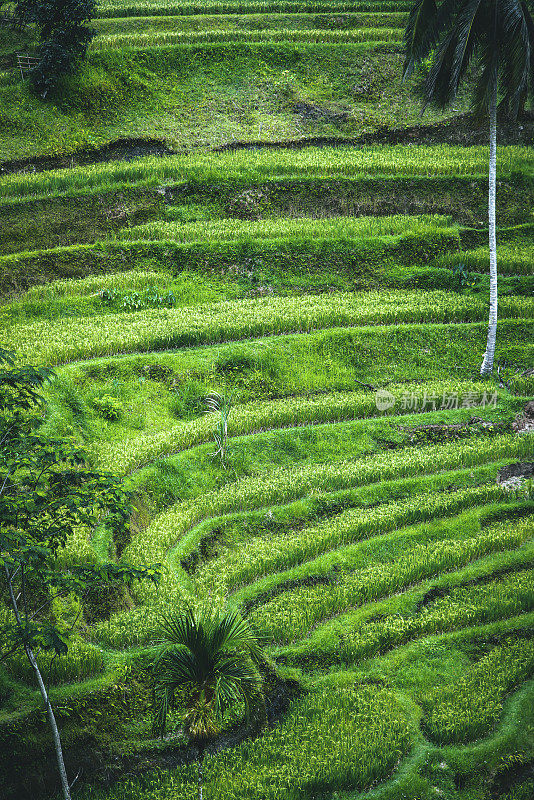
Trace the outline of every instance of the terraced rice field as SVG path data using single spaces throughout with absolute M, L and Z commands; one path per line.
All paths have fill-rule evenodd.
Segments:
M 132 752 L 152 766 L 170 765 L 181 737 L 157 743 L 152 739 L 146 678 L 164 612 L 191 604 L 237 607 L 261 633 L 272 668 L 270 703 L 283 683 L 292 696 L 261 736 L 206 753 L 204 796 L 210 800 L 432 800 L 530 800 L 534 795 L 534 507 L 531 481 L 502 487 L 498 475 L 513 463 L 534 461 L 533 421 L 521 415 L 534 394 L 534 182 L 533 148 L 500 146 L 498 189 L 500 313 L 495 377 L 479 381 L 488 315 L 486 200 L 487 147 L 412 144 L 206 151 L 191 152 L 0 176 L 1 345 L 15 349 L 21 362 L 54 366 L 41 430 L 82 444 L 92 465 L 118 475 L 136 496 L 131 539 L 113 542 L 103 530 L 79 530 L 61 555 L 64 565 L 120 560 L 133 564 L 162 563 L 161 586 L 135 586 L 131 593 L 87 599 L 68 656 L 42 662 L 66 727 L 71 706 L 90 716 L 83 699 L 98 697 L 98 746 L 110 763 L 122 765 L 112 786 L 80 786 L 77 797 L 113 800 L 188 800 L 196 793 L 196 766 L 188 763 L 132 777 Z M 374 75 L 369 86 L 359 79 L 368 113 L 384 101 L 372 58 L 397 58 L 409 3 L 400 2 L 142 2 L 103 0 L 89 62 L 103 76 L 115 57 L 148 71 L 191 68 L 207 75 L 216 66 L 235 88 L 231 54 L 254 60 L 265 81 L 234 89 L 256 97 L 276 86 L 283 115 L 300 103 L 310 125 L 295 139 L 326 132 L 344 138 L 336 90 L 324 79 L 318 120 L 315 100 L 300 97 L 291 69 L 302 58 L 311 87 L 314 59 L 343 58 Z M 225 462 L 214 456 L 214 415 L 206 413 L 205 396 L 214 391 L 232 397 Z M 240 135 L 271 140 L 296 131 L 267 124 L 257 101 L 254 120 L 209 141 L 224 146 Z M 6 669 L 29 713 L 36 703 L 24 660 L 12 658 Z M 89 124 L 79 143 L 108 141 L 116 129 L 99 120 L 98 137 Z M 114 727 L 104 727 L 116 698 L 114 685 L 128 698 Z M 0 693 L 0 729 L 16 713 Z M 177 97 L 172 125 L 181 126 Z M 126 114 L 122 133 L 134 130 Z M 224 737 L 237 720 L 228 716 Z

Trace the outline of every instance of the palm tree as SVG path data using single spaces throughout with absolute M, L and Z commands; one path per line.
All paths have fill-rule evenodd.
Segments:
M 444 0 L 438 5 L 435 0 L 416 0 L 409 17 L 405 33 L 405 50 L 404 78 L 408 77 L 417 65 L 431 55 L 432 63 L 422 87 L 425 108 L 430 103 L 443 110 L 453 101 L 470 65 L 474 60 L 476 67 L 471 107 L 477 117 L 489 117 L 490 150 L 489 157 L 489 241 L 490 265 L 490 306 L 487 345 L 480 373 L 484 376 L 492 372 L 496 340 L 497 320 L 496 177 L 497 145 L 497 112 L 498 108 L 514 119 L 523 108 L 528 95 L 532 96 L 534 84 L 534 23 L 525 0 Z
M 153 679 L 154 732 L 161 737 L 165 733 L 168 711 L 173 707 L 178 689 L 186 707 L 184 731 L 198 747 L 198 795 L 201 800 L 203 783 L 202 768 L 203 757 L 208 740 L 218 733 L 224 712 L 238 701 L 244 702 L 247 716 L 254 704 L 264 709 L 261 677 L 257 667 L 262 659 L 262 649 L 258 638 L 247 623 L 234 611 L 187 611 L 165 618 L 162 625 L 165 647 L 154 664 Z

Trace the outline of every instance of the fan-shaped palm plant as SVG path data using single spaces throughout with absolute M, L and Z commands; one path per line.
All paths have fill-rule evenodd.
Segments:
M 243 702 L 248 716 L 253 704 L 263 704 L 261 675 L 256 667 L 262 658 L 262 649 L 258 638 L 247 623 L 234 611 L 220 612 L 188 610 L 164 619 L 162 630 L 166 646 L 154 664 L 153 681 L 154 732 L 162 736 L 165 732 L 168 712 L 174 706 L 178 689 L 186 708 L 184 731 L 199 747 L 199 798 L 202 799 L 202 760 L 207 741 L 218 732 L 225 711 L 236 703 Z
M 490 140 L 489 175 L 490 314 L 486 351 L 481 368 L 481 375 L 488 375 L 493 369 L 497 324 L 496 178 L 497 136 L 497 107 L 515 119 L 534 89 L 534 23 L 525 0 L 443 0 L 439 3 L 434 0 L 417 0 L 409 16 L 405 34 L 406 57 L 403 76 L 408 77 L 417 65 L 432 54 L 432 64 L 422 87 L 425 106 L 431 103 L 443 109 L 453 101 L 471 63 L 475 65 L 472 106 L 476 116 L 489 116 Z

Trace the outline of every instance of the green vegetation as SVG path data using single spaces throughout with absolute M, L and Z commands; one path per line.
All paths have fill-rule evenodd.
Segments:
M 486 342 L 490 284 L 487 211 L 488 146 L 465 116 L 447 123 L 434 111 L 421 129 L 414 77 L 402 86 L 402 35 L 411 5 L 403 0 L 316 0 L 101 0 L 94 23 L 96 34 L 79 75 L 63 82 L 61 94 L 42 104 L 14 69 L 16 52 L 35 52 L 34 29 L 0 34 L 0 159 L 49 156 L 51 161 L 5 165 L 0 175 L 0 321 L 2 345 L 16 351 L 17 363 L 55 368 L 33 435 L 84 452 L 87 468 L 108 473 L 134 500 L 126 526 L 105 518 L 73 527 L 57 551 L 53 568 L 65 575 L 162 563 L 159 584 L 119 585 L 109 573 L 83 593 L 43 597 L 40 622 L 53 625 L 70 646 L 56 656 L 34 643 L 65 748 L 68 776 L 81 800 L 189 800 L 201 789 L 204 800 L 495 800 L 531 800 L 534 753 L 534 497 L 528 465 L 534 463 L 533 414 L 534 163 L 529 120 L 517 140 L 504 128 L 498 156 L 497 221 L 499 312 L 494 375 L 481 381 L 479 369 Z M 58 788 L 51 746 L 28 661 L 15 651 L 0 662 L 0 767 L 8 800 L 53 797 Z M 230 619 L 246 634 L 237 648 L 211 647 Z M 468 108 L 468 85 L 452 113 Z M 0 630 L 10 618 L 0 597 Z

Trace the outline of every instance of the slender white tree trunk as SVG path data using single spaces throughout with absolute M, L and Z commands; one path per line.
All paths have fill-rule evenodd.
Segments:
M 62 747 L 59 732 L 53 711 L 45 685 L 32 649 L 25 643 L 24 648 L 29 661 L 34 671 L 52 731 L 61 783 L 63 792 L 64 800 L 71 800 L 70 789 L 63 757 Z M 18 626 L 22 629 L 22 622 L 16 599 L 13 590 L 11 579 L 7 565 L 5 569 L 11 602 Z
M 495 85 L 490 108 L 490 132 L 489 165 L 489 201 L 488 205 L 489 227 L 490 284 L 490 302 L 488 336 L 486 350 L 480 372 L 482 376 L 492 373 L 496 343 L 498 307 L 497 266 L 496 223 L 496 184 L 497 150 L 497 89 Z

